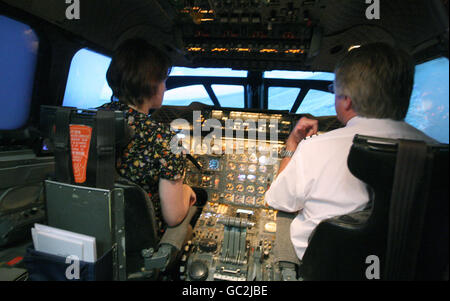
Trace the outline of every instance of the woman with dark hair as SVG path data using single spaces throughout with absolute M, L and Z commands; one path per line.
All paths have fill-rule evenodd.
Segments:
M 171 65 L 168 57 L 158 49 L 142 39 L 134 39 L 126 41 L 118 47 L 114 54 L 106 76 L 109 85 L 113 92 L 112 100 L 116 100 L 102 106 L 102 108 L 124 111 L 130 127 L 134 130 L 134 135 L 122 155 L 119 167 L 119 172 L 121 176 L 141 186 L 149 195 L 155 207 L 156 215 L 160 229 L 179 224 L 187 214 L 189 207 L 195 203 L 197 197 L 190 186 L 183 184 L 185 168 L 185 155 L 171 153 L 170 142 L 175 133 L 170 130 L 169 126 L 155 122 L 151 117 L 150 110 L 156 109 L 161 106 L 165 89 L 165 82 L 170 72 Z

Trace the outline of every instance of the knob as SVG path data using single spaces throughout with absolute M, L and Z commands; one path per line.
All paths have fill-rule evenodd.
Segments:
M 189 278 L 195 281 L 203 281 L 207 279 L 208 277 L 208 268 L 204 262 L 202 261 L 197 260 L 197 261 L 192 262 L 189 269 Z

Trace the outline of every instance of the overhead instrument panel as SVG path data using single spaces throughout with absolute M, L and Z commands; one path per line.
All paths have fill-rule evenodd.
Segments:
M 179 20 L 185 50 L 191 55 L 196 66 L 206 65 L 210 66 L 227 66 L 240 69 L 269 69 L 273 68 L 282 69 L 290 69 L 303 66 L 307 59 L 316 56 L 321 37 L 321 32 L 318 26 L 318 22 L 321 12 L 326 7 L 318 0 L 299 1 L 279 0 L 186 0 L 178 2 L 180 16 Z

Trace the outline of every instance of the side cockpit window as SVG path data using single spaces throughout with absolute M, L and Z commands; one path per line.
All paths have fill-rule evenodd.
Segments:
M 449 143 L 449 60 L 446 58 L 439 58 L 416 66 L 414 86 L 410 102 L 409 110 L 405 121 L 422 131 L 431 137 L 442 143 Z
M 95 108 L 100 106 L 105 103 L 110 101 L 112 95 L 112 91 L 107 83 L 106 74 L 108 68 L 111 61 L 111 58 L 88 49 L 80 49 L 74 56 L 71 63 L 63 102 L 63 106 L 71 106 L 83 109 Z
M 164 96 L 163 105 L 187 106 L 193 102 L 198 102 L 209 105 L 215 105 L 212 97 L 216 98 L 220 105 L 240 108 L 244 107 L 244 89 L 243 85 L 219 85 L 204 83 L 204 79 L 212 76 L 228 78 L 233 77 L 240 77 L 245 78 L 247 72 L 227 69 L 195 68 L 174 67 L 171 72 L 170 77 L 176 77 L 183 76 L 183 79 L 187 78 L 187 82 L 198 77 L 198 81 L 193 80 L 193 84 L 187 84 L 183 81 L 181 85 L 167 90 Z M 70 68 L 63 103 L 64 106 L 71 106 L 83 109 L 95 108 L 111 100 L 112 92 L 106 80 L 106 73 L 111 62 L 111 58 L 85 48 L 78 51 L 73 57 Z M 208 93 L 208 88 L 211 88 Z
M 4 73 L 0 82 L 0 96 L 2 107 L 0 111 L 0 130 L 13 130 L 21 128 L 25 126 L 29 117 L 35 74 L 39 44 L 39 39 L 35 32 L 30 26 L 2 15 L 0 15 L 0 68 Z

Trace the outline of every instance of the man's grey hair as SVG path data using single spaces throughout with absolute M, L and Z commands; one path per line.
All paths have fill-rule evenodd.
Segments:
M 403 120 L 407 114 L 414 80 L 414 65 L 412 57 L 406 52 L 384 43 L 374 43 L 364 45 L 351 51 L 336 65 L 335 72 L 335 93 L 339 96 L 347 96 L 351 98 L 354 111 L 360 116 L 370 118 L 387 118 L 397 120 Z

